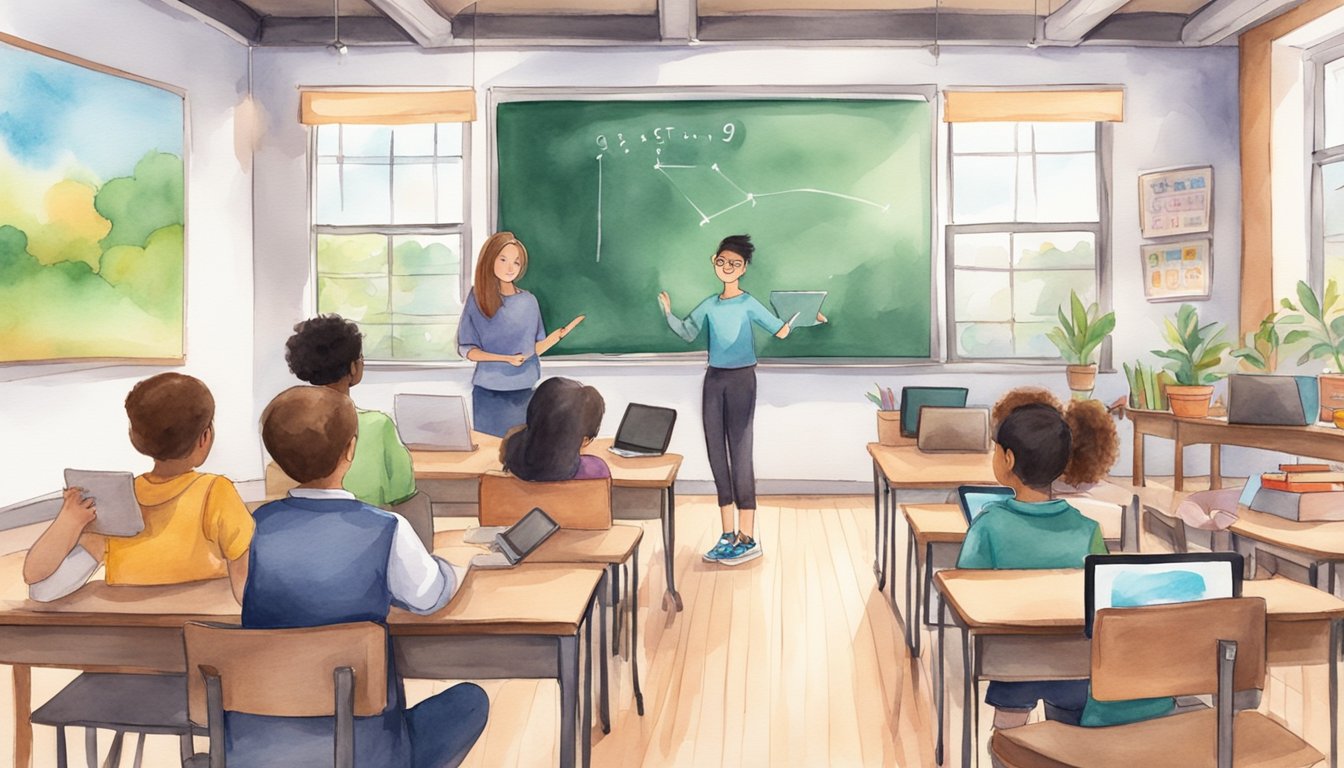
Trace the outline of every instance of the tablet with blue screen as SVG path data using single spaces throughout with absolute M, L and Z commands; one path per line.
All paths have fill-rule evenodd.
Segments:
M 958 487 L 958 496 L 961 509 L 968 525 L 973 523 L 988 503 L 1014 498 L 1014 490 L 1006 486 L 990 485 L 963 485 Z
M 1096 610 L 1113 607 L 1137 607 L 1212 599 L 1240 597 L 1242 592 L 1243 558 L 1240 554 L 1227 552 L 1204 553 L 1088 555 L 1085 560 L 1085 632 L 1091 637 Z

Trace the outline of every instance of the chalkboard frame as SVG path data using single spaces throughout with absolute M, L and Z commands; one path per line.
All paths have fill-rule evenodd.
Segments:
M 929 357 L 760 357 L 757 365 L 774 368 L 787 367 L 815 368 L 821 366 L 873 367 L 925 366 L 943 361 L 938 284 L 940 279 L 938 223 L 939 132 L 938 127 L 937 86 L 932 84 L 829 86 L 759 86 L 746 89 L 740 86 L 590 87 L 490 87 L 486 91 L 487 221 L 490 232 L 499 231 L 499 165 L 496 127 L 498 106 L 503 103 L 525 101 L 662 101 L 685 100 L 856 99 L 922 100 L 930 105 L 929 131 L 931 158 L 929 185 L 930 205 L 930 278 Z M 559 352 L 547 354 L 549 360 L 625 364 L 636 362 L 699 362 L 708 359 L 705 351 L 684 352 L 590 353 L 566 354 Z

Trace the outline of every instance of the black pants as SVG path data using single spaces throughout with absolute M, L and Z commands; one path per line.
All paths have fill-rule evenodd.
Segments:
M 737 509 L 756 509 L 753 458 L 753 426 L 756 397 L 755 365 L 736 369 L 707 368 L 703 388 L 703 425 L 708 455 L 720 507 L 736 503 Z

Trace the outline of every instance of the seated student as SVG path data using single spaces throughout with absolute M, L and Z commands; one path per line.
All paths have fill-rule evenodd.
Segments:
M 1114 425 L 1098 401 L 1071 401 L 1066 409 L 1046 390 L 1024 388 L 1011 391 L 995 406 L 993 417 L 997 426 L 992 466 L 997 482 L 1013 489 L 1015 498 L 988 504 L 968 529 L 957 563 L 957 568 L 999 569 L 1082 568 L 1086 555 L 1108 553 L 1098 523 L 1084 516 L 1064 499 L 1051 499 L 1051 484 L 1062 476 L 1074 486 L 1100 481 L 1116 457 L 1118 441 Z M 1098 702 L 1089 698 L 1087 679 L 1073 681 L 1009 682 L 991 681 L 985 701 L 996 708 L 995 728 L 1009 728 L 1024 725 L 1038 701 L 1044 700 L 1047 718 L 1075 725 L 1114 725 L 1166 714 L 1174 703 L 1168 698 L 1120 702 Z
M 410 452 L 401 442 L 395 425 L 388 415 L 379 411 L 358 409 L 359 438 L 354 462 L 344 481 L 344 488 L 366 503 L 385 508 L 401 503 L 415 494 L 416 489 Z M 356 323 L 330 313 L 306 320 L 294 326 L 295 333 L 287 340 L 285 358 L 292 373 L 301 380 L 314 385 L 325 386 L 348 396 L 352 387 L 361 382 L 363 374 L 362 335 Z
M 129 537 L 108 537 L 83 532 L 97 515 L 93 503 L 79 503 L 78 489 L 67 489 L 62 510 L 28 552 L 22 573 L 34 600 L 51 600 L 74 591 L 90 577 L 99 563 L 106 562 L 106 583 L 116 585 L 163 585 L 229 576 L 235 597 L 241 600 L 248 562 L 246 557 L 253 533 L 253 520 L 232 483 L 225 477 L 194 471 L 206 460 L 214 443 L 214 399 L 205 384 L 192 376 L 167 372 L 137 383 L 126 398 L 125 407 L 130 423 L 130 439 L 136 450 L 155 460 L 152 470 L 135 478 L 135 492 L 145 523 L 142 533 Z
M 610 469 L 601 457 L 579 453 L 598 434 L 605 409 L 604 400 L 596 389 L 567 378 L 555 377 L 544 381 L 537 387 L 527 408 L 526 424 L 510 432 L 501 444 L 501 460 L 505 469 L 522 479 L 530 481 L 553 481 L 611 477 Z
M 257 629 L 305 627 L 364 621 L 384 623 L 392 605 L 421 614 L 433 614 L 449 602 L 466 572 L 430 555 L 403 518 L 355 499 L 341 484 L 356 456 L 358 416 L 349 397 L 325 387 L 293 387 L 276 396 L 261 416 L 263 443 L 282 469 L 301 484 L 286 498 L 268 503 L 255 511 L 257 525 L 242 612 L 242 626 Z M 489 703 L 484 691 L 471 683 L 460 683 L 408 709 L 390 645 L 388 649 L 388 705 L 382 715 L 355 718 L 356 765 L 423 768 L 459 765 L 485 728 Z M 330 766 L 334 718 L 288 718 L 226 713 L 227 762 L 240 765 Z

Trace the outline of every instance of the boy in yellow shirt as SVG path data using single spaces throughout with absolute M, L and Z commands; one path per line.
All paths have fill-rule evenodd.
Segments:
M 194 377 L 168 372 L 137 383 L 124 402 L 130 422 L 130 440 L 137 451 L 154 459 L 153 469 L 135 479 L 135 493 L 144 517 L 144 530 L 133 537 L 109 537 L 84 531 L 97 516 L 93 501 L 81 499 L 78 489 L 67 489 L 61 512 L 28 552 L 22 573 L 34 600 L 49 600 L 67 594 L 82 585 L 101 562 L 106 564 L 106 583 L 117 585 L 160 585 L 229 577 L 235 597 L 241 602 L 254 523 L 232 483 L 226 477 L 195 472 L 209 454 L 214 442 L 214 400 L 206 385 Z

